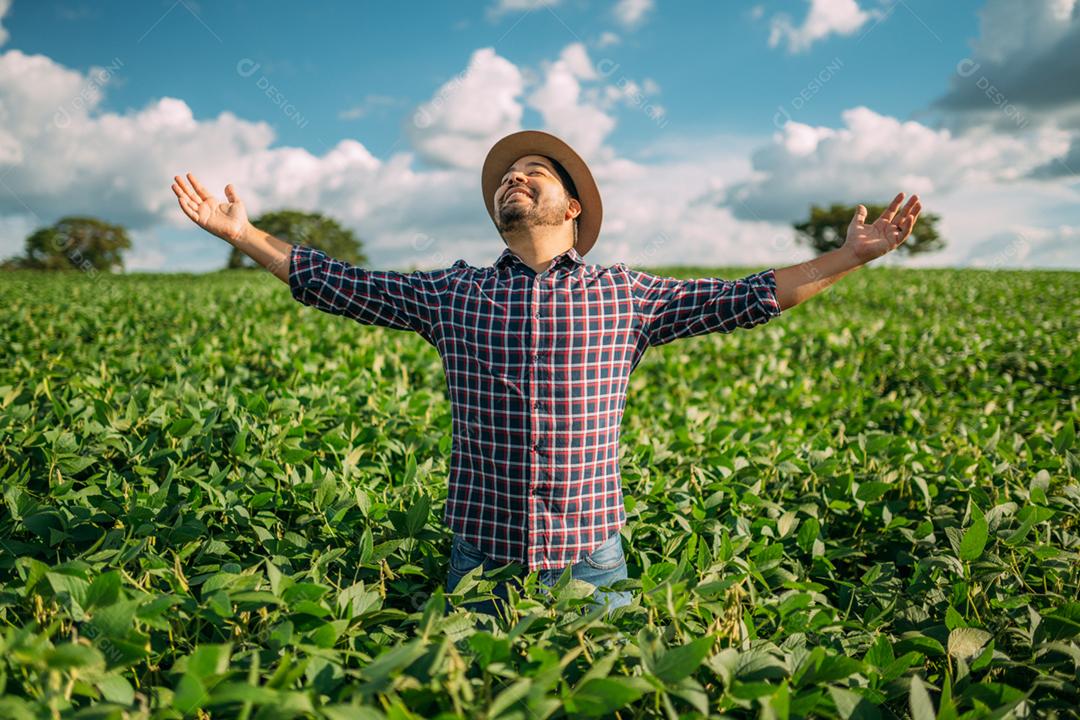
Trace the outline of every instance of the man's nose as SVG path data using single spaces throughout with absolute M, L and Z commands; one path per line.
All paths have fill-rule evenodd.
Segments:
M 522 173 L 516 173 L 510 177 L 510 182 L 503 194 L 504 196 L 517 186 L 526 186 L 527 178 Z M 520 178 L 522 182 L 516 182 Z

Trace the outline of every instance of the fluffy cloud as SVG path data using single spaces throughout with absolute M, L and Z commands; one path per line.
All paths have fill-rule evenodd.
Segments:
M 591 64 L 582 55 L 585 50 L 576 44 L 573 50 L 567 49 L 557 61 L 543 64 L 544 81 L 527 98 L 528 105 L 539 112 L 546 127 L 570 144 L 587 160 L 599 158 L 602 141 L 615 127 L 615 119 L 594 104 L 583 102 L 580 79 L 589 75 Z
M 610 46 L 616 45 L 620 42 L 620 38 L 618 34 L 608 31 L 604 31 L 595 42 L 595 45 L 599 50 Z
M 1076 200 L 1068 188 L 1019 179 L 1065 154 L 1069 138 L 1059 127 L 1039 125 L 1022 134 L 1003 136 L 985 128 L 961 135 L 853 107 L 837 129 L 789 123 L 773 137 L 684 137 L 658 131 L 631 161 L 606 144 L 624 106 L 641 113 L 641 97 L 660 92 L 654 80 L 631 80 L 592 60 L 583 45 L 574 42 L 536 68 L 519 67 L 490 48 L 474 50 L 463 71 L 438 88 L 405 119 L 406 150 L 378 159 L 361 143 L 345 139 L 319 156 L 298 147 L 275 147 L 272 127 L 227 113 L 198 120 L 182 99 L 163 97 L 121 114 L 100 111 L 112 74 L 123 74 L 124 67 L 73 71 L 46 57 L 10 50 L 0 58 L 0 257 L 18 252 L 29 229 L 77 211 L 130 226 L 135 244 L 128 269 L 209 269 L 222 264 L 228 247 L 197 229 L 178 209 L 169 186 L 172 176 L 192 169 L 215 193 L 232 181 L 253 214 L 285 206 L 325 212 L 357 230 L 375 267 L 446 267 L 459 257 L 478 265 L 490 263 L 503 247 L 479 197 L 479 167 L 489 146 L 501 136 L 520 129 L 525 108 L 536 109 L 545 128 L 569 141 L 588 161 L 604 197 L 604 229 L 589 261 L 640 266 L 681 263 L 787 265 L 811 258 L 810 250 L 793 245 L 790 220 L 804 215 L 810 202 L 882 200 L 900 190 L 925 193 L 929 210 L 943 214 L 942 230 L 951 243 L 946 253 L 910 263 L 993 264 L 1019 235 L 1029 244 L 1020 264 L 1064 259 L 1059 265 L 1075 264 L 1075 228 L 1015 225 L 1015 219 L 1058 215 Z
M 103 68 L 93 68 L 85 75 L 61 66 L 46 57 L 12 50 L 0 55 L 0 113 L 4 132 L 0 139 L 0 168 L 8 192 L 0 194 L 0 214 L 27 214 L 49 222 L 60 198 L 65 212 L 95 214 L 132 227 L 144 227 L 157 221 L 169 199 L 162 193 L 163 181 L 195 159 L 210 170 L 234 166 L 237 160 L 253 150 L 267 147 L 274 136 L 268 124 L 244 122 L 228 112 L 211 121 L 196 122 L 184 101 L 164 97 L 137 111 L 122 115 L 96 112 L 111 72 Z
M 796 53 L 806 50 L 815 42 L 833 34 L 849 35 L 855 32 L 865 24 L 879 15 L 876 11 L 863 11 L 855 0 L 809 0 L 811 6 L 801 26 L 795 26 L 788 15 L 780 13 L 773 16 L 770 25 L 769 47 L 775 47 L 786 40 L 788 52 Z
M 189 106 L 180 99 L 164 97 L 124 114 L 98 112 L 107 83 L 97 68 L 83 74 L 59 65 L 47 57 L 13 50 L 0 54 L 0 172 L 4 178 L 0 194 L 0 252 L 7 256 L 18 253 L 29 230 L 70 214 L 89 214 L 127 226 L 134 236 L 133 267 L 146 269 L 161 264 L 163 247 L 156 233 L 180 228 L 191 232 L 191 222 L 179 212 L 170 185 L 172 176 L 191 170 L 219 197 L 226 182 L 234 183 L 252 215 L 281 206 L 328 213 L 351 225 L 361 227 L 375 257 L 387 246 L 395 257 L 430 255 L 433 242 L 422 237 L 424 228 L 438 227 L 450 237 L 475 235 L 477 213 L 464 210 L 477 205 L 475 173 L 448 170 L 413 171 L 413 153 L 399 153 L 382 162 L 357 141 L 345 139 L 320 156 L 296 147 L 272 147 L 275 137 L 269 124 L 243 120 L 226 111 L 211 119 L 196 120 Z M 216 237 L 207 245 L 200 234 L 198 247 L 225 255 Z
M 406 132 L 414 148 L 429 161 L 448 167 L 479 167 L 488 148 L 500 137 L 519 128 L 524 109 L 518 98 L 524 91 L 525 79 L 521 71 L 511 62 L 496 54 L 493 48 L 483 48 L 473 52 L 466 69 L 443 84 L 430 99 L 416 109 L 406 126 Z
M 1068 154 L 1033 170 L 1033 177 L 1049 178 L 1080 173 L 1080 4 L 1075 0 L 1040 0 L 1019 4 L 1006 0 L 990 0 L 980 12 L 980 35 L 973 44 L 973 54 L 958 63 L 948 91 L 931 105 L 932 110 L 940 111 L 942 124 L 959 132 L 975 127 L 989 126 L 1001 133 L 1023 133 L 1035 126 L 1061 127 L 1072 131 L 1073 143 Z
M 246 121 L 226 111 L 214 118 L 196 119 L 184 100 L 166 97 L 120 115 L 99 110 L 111 75 L 124 72 L 122 65 L 108 72 L 71 70 L 44 56 L 13 50 L 0 55 L 0 171 L 5 179 L 0 198 L 0 248 L 5 256 L 18 253 L 29 230 L 75 212 L 95 215 L 131 228 L 135 247 L 129 257 L 131 269 L 163 268 L 178 258 L 185 268 L 206 269 L 224 259 L 225 244 L 196 230 L 177 208 L 170 186 L 172 176 L 191 170 L 219 197 L 226 182 L 233 182 L 252 216 L 282 206 L 327 213 L 358 230 L 374 262 L 385 265 L 446 266 L 459 256 L 478 263 L 488 262 L 501 245 L 479 197 L 478 169 L 489 146 L 500 136 L 519 129 L 526 102 L 538 110 L 547 128 L 571 142 L 590 162 L 598 178 L 629 178 L 636 167 L 602 145 L 616 120 L 599 107 L 607 86 L 581 45 L 572 44 L 537 72 L 519 68 L 487 47 L 473 52 L 465 70 L 443 85 L 411 114 L 405 131 L 413 147 L 380 161 L 359 142 L 345 139 L 320 156 L 298 147 L 274 147 L 275 135 L 268 123 Z M 428 169 L 414 169 L 417 158 L 427 161 Z M 597 93 L 581 93 L 584 83 Z M 608 216 L 618 226 L 618 213 Z
M 1000 112 L 1004 103 L 1025 106 L 1030 109 L 1043 112 L 1077 105 L 1080 101 L 1080 7 L 1075 0 L 1045 0 L 1018 5 L 1007 0 L 991 0 L 980 13 L 980 36 L 974 44 L 973 55 L 959 62 L 948 93 L 934 103 L 934 107 L 955 112 L 971 112 L 979 115 L 978 122 L 985 122 L 985 116 Z
M 391 107 L 401 102 L 401 98 L 390 96 L 375 94 L 369 94 L 357 105 L 343 110 L 338 114 L 339 118 L 349 120 L 362 118 L 381 108 Z
M 12 0 L 0 0 L 0 22 L 5 17 L 10 8 Z M 3 45 L 9 39 L 9 33 L 0 23 L 0 45 Z
M 969 250 L 963 264 L 984 269 L 1022 268 L 1057 269 L 1075 267 L 1077 250 L 1080 245 L 1080 227 L 1064 225 L 1048 228 L 1019 225 L 1009 231 L 996 233 L 977 244 Z
M 837 129 L 787 122 L 769 144 L 756 150 L 752 157 L 756 178 L 727 187 L 720 200 L 734 209 L 736 216 L 750 219 L 789 220 L 805 216 L 811 203 L 850 202 L 872 203 L 886 201 L 900 191 L 923 196 L 944 194 L 966 183 L 1016 180 L 1063 151 L 1068 145 L 1067 133 L 1047 127 L 1022 136 L 1001 135 L 982 127 L 957 137 L 947 129 L 937 130 L 913 121 L 903 122 L 861 106 L 842 112 L 844 127 Z
M 520 12 L 529 12 L 533 10 L 545 7 L 552 7 L 558 5 L 561 0 L 497 0 L 493 5 L 489 6 L 487 13 L 488 19 L 494 21 L 509 13 Z
M 613 8 L 613 13 L 617 22 L 624 27 L 630 29 L 638 27 L 642 22 L 646 14 L 652 9 L 654 4 L 653 0 L 619 0 Z

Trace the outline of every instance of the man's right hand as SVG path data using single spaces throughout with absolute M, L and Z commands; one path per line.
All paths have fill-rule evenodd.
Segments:
M 226 185 L 225 194 L 228 202 L 221 203 L 204 188 L 190 172 L 186 174 L 193 189 L 189 188 L 180 176 L 174 176 L 175 183 L 171 186 L 182 210 L 191 220 L 207 231 L 235 245 L 243 238 L 250 225 L 244 205 L 238 198 L 232 185 Z

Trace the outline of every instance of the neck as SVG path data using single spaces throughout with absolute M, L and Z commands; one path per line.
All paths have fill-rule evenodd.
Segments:
M 503 238 L 510 250 L 529 266 L 538 273 L 547 269 L 554 257 L 564 253 L 574 245 L 572 226 L 568 234 L 565 226 L 532 226 L 516 231 L 505 233 Z

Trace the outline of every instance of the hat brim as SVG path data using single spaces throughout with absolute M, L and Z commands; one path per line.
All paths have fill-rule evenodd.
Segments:
M 503 177 L 511 165 L 524 155 L 534 154 L 547 156 L 560 163 L 573 180 L 582 209 L 578 217 L 578 236 L 575 248 L 579 254 L 584 255 L 593 247 L 598 236 L 602 218 L 602 205 L 599 192 L 594 179 L 585 162 L 568 144 L 551 134 L 536 130 L 524 130 L 507 135 L 494 144 L 487 154 L 482 170 L 482 189 L 485 206 L 492 220 L 497 226 L 494 203 L 494 196 Z

